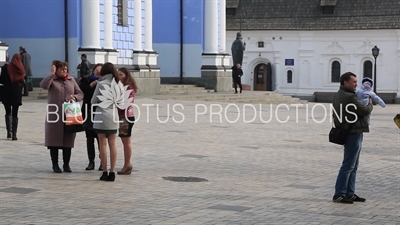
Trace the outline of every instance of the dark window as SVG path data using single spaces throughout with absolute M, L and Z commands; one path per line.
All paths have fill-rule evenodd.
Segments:
M 334 14 L 334 6 L 322 6 L 322 10 L 323 14 Z
M 264 46 L 264 42 L 258 42 L 258 46 L 259 48 L 263 48 Z
M 340 74 L 341 66 L 339 62 L 338 61 L 334 61 L 333 63 L 332 61 L 331 70 L 331 82 L 340 82 Z
M 123 25 L 123 9 L 124 5 L 123 4 L 123 0 L 118 0 L 117 9 L 118 9 L 117 13 L 118 19 L 118 25 Z
M 118 19 L 117 24 L 123 26 L 129 25 L 128 24 L 128 4 L 127 0 L 118 0 L 117 5 L 117 17 Z
M 363 77 L 368 77 L 372 79 L 372 62 L 368 60 L 369 61 L 365 61 L 363 67 Z
M 226 11 L 226 15 L 235 15 L 236 9 L 234 8 L 227 8 Z
M 287 73 L 287 83 L 292 83 L 292 72 L 293 74 L 292 70 L 288 70 Z

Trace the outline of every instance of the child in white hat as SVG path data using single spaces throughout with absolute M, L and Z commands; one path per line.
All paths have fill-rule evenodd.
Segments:
M 373 102 L 377 103 L 378 104 L 382 107 L 384 108 L 386 106 L 384 101 L 372 90 L 373 84 L 373 80 L 367 77 L 362 79 L 362 86 L 356 90 L 356 94 L 360 102 L 365 105 L 368 105 L 369 99 L 372 98 Z M 370 116 L 366 116 L 365 118 L 368 124 L 370 124 Z

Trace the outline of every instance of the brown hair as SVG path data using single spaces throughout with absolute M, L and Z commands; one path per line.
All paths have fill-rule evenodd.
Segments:
M 118 73 L 115 67 L 112 63 L 108 62 L 103 65 L 101 70 L 100 71 L 100 76 L 104 76 L 108 74 L 112 74 L 116 81 L 118 81 Z
M 58 63 L 62 61 L 58 60 L 53 60 L 52 63 L 52 65 L 56 66 L 57 64 Z
M 93 74 L 94 72 L 95 71 L 97 67 L 102 66 L 104 65 L 101 63 L 97 63 L 92 69 Z
M 348 82 L 352 76 L 355 77 L 357 76 L 353 73 L 351 72 L 347 72 L 343 74 L 342 74 L 340 78 L 340 84 L 343 85 L 344 85 L 345 80 L 346 81 Z
M 129 69 L 125 67 L 123 67 L 118 70 L 119 71 L 120 71 L 125 74 L 125 79 L 121 82 L 125 85 L 131 85 L 135 93 L 137 92 L 138 88 L 136 82 L 133 77 L 130 73 Z
M 7 69 L 12 83 L 17 83 L 23 81 L 25 76 L 25 72 L 21 59 L 21 55 L 19 54 L 14 54 L 10 63 L 8 64 Z
M 68 67 L 68 63 L 67 62 L 57 61 L 59 60 L 55 60 L 52 62 L 56 64 L 53 64 L 56 66 L 56 70 L 58 70 L 60 68 Z

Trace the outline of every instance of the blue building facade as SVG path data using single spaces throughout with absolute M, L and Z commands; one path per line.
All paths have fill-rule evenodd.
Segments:
M 112 48 L 117 50 L 117 58 L 113 63 L 120 65 L 135 65 L 135 57 L 133 52 L 139 48 L 144 51 L 148 51 L 147 41 L 151 40 L 151 50 L 158 53 L 157 64 L 160 69 L 160 77 L 201 77 L 202 55 L 204 48 L 204 10 L 205 0 L 151 0 L 151 9 L 147 9 L 149 0 L 138 0 L 140 4 L 135 0 L 94 0 L 98 3 L 98 11 L 90 12 L 94 15 L 100 15 L 93 19 L 87 19 L 88 10 L 97 10 L 90 7 L 82 0 L 0 0 L 0 41 L 9 45 L 8 52 L 10 56 L 18 51 L 19 46 L 25 46 L 32 57 L 32 68 L 34 78 L 42 78 L 48 74 L 51 61 L 55 59 L 69 61 L 69 71 L 70 75 L 77 77 L 77 66 L 80 62 L 80 48 L 85 48 L 91 40 L 84 36 L 89 34 L 98 38 L 98 46 L 94 48 L 97 52 L 107 48 L 107 34 L 111 31 L 106 29 L 106 9 L 111 3 L 106 4 L 106 1 L 112 1 Z M 221 18 L 219 16 L 215 22 L 218 23 L 218 43 L 219 49 L 223 45 L 219 39 L 221 30 L 220 25 Z M 136 17 L 140 17 L 139 31 L 140 39 L 137 39 L 135 25 L 138 21 Z M 92 63 L 103 63 L 110 60 L 106 57 L 102 62 L 94 57 Z M 222 8 L 220 4 L 224 0 L 218 0 L 218 16 Z M 124 23 L 121 25 L 121 13 L 124 13 Z M 149 15 L 152 19 L 151 24 L 146 20 Z M 135 40 L 140 40 L 140 45 L 135 44 Z M 147 26 L 151 26 L 150 34 L 148 32 Z M 134 8 L 140 5 L 140 11 Z M 29 9 L 22 13 L 20 9 Z M 151 39 L 146 38 L 151 34 Z M 120 9 L 122 3 L 124 8 Z

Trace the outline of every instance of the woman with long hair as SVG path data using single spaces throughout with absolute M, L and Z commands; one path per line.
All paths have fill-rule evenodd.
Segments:
M 135 120 L 133 107 L 134 101 L 134 97 L 137 91 L 137 87 L 136 82 L 126 67 L 118 69 L 118 79 L 124 86 L 128 86 L 127 90 L 131 90 L 129 98 L 132 99 L 131 104 L 128 108 L 124 110 L 120 109 L 118 111 L 120 121 L 119 130 L 119 136 L 123 144 L 124 152 L 124 165 L 122 169 L 116 173 L 120 175 L 127 175 L 131 174 L 133 167 L 131 163 L 132 149 L 131 142 L 131 138 L 132 128 L 134 124 Z
M 7 133 L 7 138 L 12 138 L 12 140 L 17 140 L 18 114 L 19 107 L 22 105 L 22 88 L 24 84 L 25 71 L 22 63 L 20 54 L 14 54 L 10 63 L 6 63 L 1 69 L 0 82 L 3 86 L 2 86 L 0 95 L 5 109 L 5 121 Z
M 96 153 L 95 148 L 95 139 L 99 147 L 99 142 L 97 134 L 93 129 L 92 114 L 92 107 L 91 100 L 97 84 L 100 77 L 100 72 L 103 65 L 99 63 L 94 66 L 90 75 L 83 77 L 80 81 L 79 85 L 84 94 L 82 109 L 82 114 L 84 121 L 84 125 L 86 137 L 86 144 L 89 163 L 85 170 L 94 170 L 95 166 L 95 161 L 94 163 Z M 100 162 L 99 170 L 102 170 L 102 166 Z
M 97 84 L 93 95 L 91 100 L 91 104 L 96 107 L 94 114 L 93 127 L 96 132 L 97 133 L 100 145 L 100 156 L 103 173 L 99 180 L 108 181 L 115 181 L 115 169 L 117 157 L 116 136 L 119 125 L 118 124 L 119 122 L 117 117 L 118 113 L 117 109 L 113 101 L 107 101 L 109 96 L 102 96 L 101 90 L 103 92 L 111 89 L 106 87 L 106 86 L 110 87 L 113 80 L 117 80 L 118 73 L 115 67 L 112 63 L 105 63 L 102 67 L 100 73 L 100 77 Z M 108 173 L 107 158 L 107 143 L 110 149 L 110 173 Z M 112 95 L 112 93 L 108 93 Z

